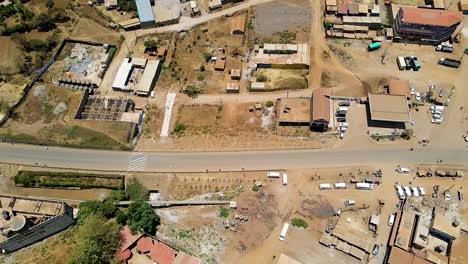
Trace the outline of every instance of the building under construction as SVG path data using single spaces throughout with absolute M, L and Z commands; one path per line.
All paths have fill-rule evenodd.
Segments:
M 69 227 L 74 223 L 73 210 L 69 205 L 61 201 L 4 195 L 0 195 L 0 230 L 1 234 L 0 239 L 0 250 L 1 254 L 12 252 L 33 244 L 61 231 Z
M 122 118 L 122 114 L 126 112 L 131 108 L 132 108 L 133 102 L 125 97 L 98 96 L 93 95 L 85 94 L 79 107 L 76 114 L 75 119 L 89 120 L 106 121 L 120 121 Z

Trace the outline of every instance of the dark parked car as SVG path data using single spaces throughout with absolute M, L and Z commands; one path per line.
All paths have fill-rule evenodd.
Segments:
M 372 253 L 374 256 L 378 254 L 380 247 L 378 244 L 375 244 L 373 248 Z
M 406 70 L 410 70 L 413 66 L 413 62 L 411 58 L 412 57 L 406 56 L 408 57 L 404 57 L 405 62 L 406 66 Z
M 346 115 L 346 111 L 338 111 L 340 110 L 336 111 L 336 112 L 335 116 L 340 117 L 345 117 Z
M 337 120 L 337 122 L 346 122 L 346 118 L 342 117 L 338 117 Z
M 350 106 L 350 102 L 348 101 L 341 101 L 340 103 L 339 101 L 339 106 Z

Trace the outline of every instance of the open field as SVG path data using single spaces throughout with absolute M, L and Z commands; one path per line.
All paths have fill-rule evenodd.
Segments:
M 293 90 L 304 89 L 308 88 L 306 76 L 307 76 L 308 70 L 281 69 L 257 69 L 253 75 L 253 79 L 257 78 L 257 81 L 259 76 L 263 76 L 267 78 L 265 85 L 267 91 L 284 90 Z
M 35 86 L 30 92 L 21 106 L 14 112 L 13 116 L 0 130 L 2 139 L 22 142 L 58 144 L 82 146 L 121 147 L 127 144 L 128 131 L 130 128 L 130 124 L 126 124 L 127 128 L 122 128 L 120 124 L 118 125 L 111 122 L 102 122 L 74 120 L 75 112 L 82 97 L 82 91 L 46 85 L 47 86 Z
M 224 103 L 221 105 L 176 105 L 173 114 L 172 122 L 170 131 L 174 131 L 178 123 L 186 126 L 186 128 L 178 132 L 173 132 L 169 139 L 159 138 L 160 130 L 152 131 L 156 134 L 141 139 L 137 147 L 140 150 L 156 148 L 161 150 L 164 149 L 190 150 L 257 149 L 313 148 L 329 146 L 335 142 L 336 136 L 313 134 L 309 139 L 307 131 L 305 138 L 302 134 L 287 134 L 289 137 L 280 136 L 282 132 L 278 134 L 273 108 L 270 109 L 263 106 L 263 110 L 249 112 L 249 107 L 253 107 L 254 104 L 244 103 Z

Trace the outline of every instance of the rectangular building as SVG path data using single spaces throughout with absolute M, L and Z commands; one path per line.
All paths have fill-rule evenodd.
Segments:
M 150 0 L 135 0 L 137 8 L 141 26 L 142 28 L 146 28 L 155 26 L 155 19 L 151 5 Z
M 231 18 L 231 34 L 240 34 L 240 35 L 244 34 L 245 30 L 246 15 L 244 14 L 240 15 L 238 15 Z
M 282 98 L 277 101 L 276 113 L 277 117 L 278 125 L 283 126 L 309 126 L 310 122 L 310 99 L 306 98 Z
M 405 95 L 374 94 L 369 93 L 368 97 L 370 116 L 371 121 L 380 121 L 387 122 L 404 123 L 411 122 L 411 117 L 409 111 L 408 103 L 407 99 Z
M 149 60 L 146 64 L 144 71 L 139 83 L 138 83 L 136 91 L 137 91 L 137 95 L 144 96 L 149 96 L 149 95 L 157 80 L 160 69 L 160 61 L 158 60 Z
M 411 41 L 415 41 L 422 44 L 436 44 L 448 40 L 462 20 L 462 12 L 431 9 L 404 7 L 405 8 L 400 8 L 396 16 L 393 27 L 396 34 L 395 39 Z
M 180 0 L 155 0 L 155 4 L 153 8 L 153 14 L 154 12 L 156 26 L 160 26 L 178 23 L 181 16 L 180 4 Z
M 330 120 L 330 98 L 329 100 L 330 90 L 328 89 L 320 88 L 313 91 L 312 96 L 312 115 L 310 124 L 310 128 L 314 130 L 327 130 Z

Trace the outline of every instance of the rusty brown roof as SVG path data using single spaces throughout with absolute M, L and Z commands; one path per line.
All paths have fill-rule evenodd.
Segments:
M 320 88 L 315 90 L 314 90 L 312 94 L 312 120 L 321 120 L 319 119 L 325 120 L 329 122 L 330 120 L 330 100 L 328 97 L 331 93 L 331 89 Z

